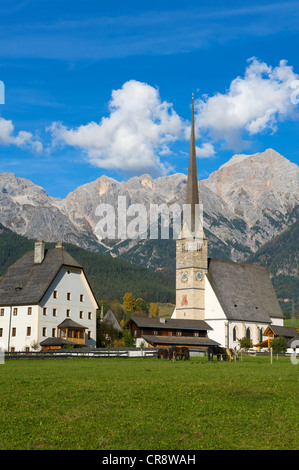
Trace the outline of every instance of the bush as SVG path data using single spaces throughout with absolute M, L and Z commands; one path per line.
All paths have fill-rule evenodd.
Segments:
M 287 342 L 285 337 L 277 337 L 279 338 L 274 338 L 271 343 L 272 351 L 275 353 L 285 353 L 287 349 Z
M 246 350 L 252 347 L 253 346 L 252 341 L 250 338 L 244 337 L 238 340 L 238 341 L 240 349 L 244 349 Z

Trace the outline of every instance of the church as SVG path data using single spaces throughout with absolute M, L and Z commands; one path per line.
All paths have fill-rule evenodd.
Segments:
M 170 346 L 183 345 L 187 347 L 204 349 L 218 345 L 225 348 L 239 349 L 238 340 L 244 337 L 250 338 L 253 345 L 261 345 L 265 339 L 264 335 L 269 325 L 283 327 L 283 316 L 269 275 L 266 268 L 261 266 L 210 258 L 208 254 L 208 241 L 204 233 L 203 222 L 200 212 L 198 185 L 194 121 L 194 99 L 192 99 L 192 116 L 188 173 L 185 204 L 189 209 L 184 217 L 181 231 L 176 243 L 176 306 L 170 319 L 145 319 L 132 318 L 130 322 L 130 329 L 137 339 L 137 345 L 142 341 L 149 346 Z
M 192 99 L 192 117 L 189 162 L 186 195 L 185 203 L 191 206 L 191 216 L 188 221 L 184 221 L 180 236 L 176 242 L 176 307 L 171 318 L 182 319 L 204 320 L 210 327 L 209 337 L 223 347 L 228 348 L 238 348 L 238 339 L 245 337 L 250 338 L 254 345 L 262 342 L 265 330 L 270 325 L 283 326 L 283 316 L 269 275 L 265 267 L 209 258 L 208 253 L 208 242 L 203 229 L 203 222 L 199 216 L 199 201 L 196 154 L 194 121 L 194 103 Z

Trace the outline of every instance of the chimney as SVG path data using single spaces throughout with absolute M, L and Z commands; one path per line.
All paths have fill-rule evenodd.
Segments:
M 64 247 L 63 246 L 63 242 L 59 241 L 61 242 L 57 242 L 55 248 L 58 249 L 63 249 Z
M 39 240 L 35 242 L 34 253 L 34 262 L 35 264 L 39 264 L 42 263 L 43 260 L 45 255 L 45 245 L 44 241 L 40 240 Z
M 164 317 L 160 317 L 159 319 L 160 323 L 165 324 L 166 322 L 166 318 Z

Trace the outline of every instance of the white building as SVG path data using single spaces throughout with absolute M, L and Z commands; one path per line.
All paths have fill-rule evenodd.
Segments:
M 192 122 L 188 175 L 185 204 L 191 204 L 191 220 L 184 223 L 180 238 L 176 241 L 176 307 L 172 317 L 181 320 L 203 320 L 212 328 L 209 332 L 209 338 L 225 348 L 239 348 L 238 340 L 244 337 L 251 338 L 253 345 L 263 343 L 265 329 L 270 325 L 283 326 L 283 316 L 269 275 L 265 267 L 208 258 L 208 242 L 203 229 L 203 222 L 198 220 L 195 209 L 199 203 L 195 139 L 194 126 L 194 104 L 192 101 Z
M 208 335 L 223 346 L 230 348 L 239 348 L 238 340 L 244 337 L 250 338 L 254 346 L 263 341 L 264 332 L 269 324 L 283 326 L 283 316 L 269 275 L 265 267 L 214 259 L 208 259 L 208 271 L 206 275 L 205 296 L 205 320 L 213 328 Z
M 84 272 L 83 267 L 68 253 L 64 249 L 62 243 L 58 243 L 54 249 L 45 250 L 44 241 L 37 241 L 34 250 L 26 254 L 9 268 L 0 281 L 0 346 L 3 351 L 31 351 L 36 345 L 40 350 L 40 344 L 46 340 L 54 345 L 70 343 L 75 346 L 82 345 L 93 347 L 96 345 L 96 312 L 98 305 Z M 68 331 L 72 336 L 66 336 Z

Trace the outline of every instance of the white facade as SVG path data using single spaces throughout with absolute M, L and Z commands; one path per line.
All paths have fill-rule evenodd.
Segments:
M 63 322 L 67 317 L 85 327 L 85 346 L 96 347 L 96 316 L 97 304 L 82 269 L 78 268 L 68 268 L 62 267 L 52 282 L 38 305 L 21 305 L 0 307 L 0 347 L 2 350 L 27 351 L 33 350 L 34 343 L 40 348 L 40 342 L 49 337 L 57 337 L 58 331 L 58 325 Z

